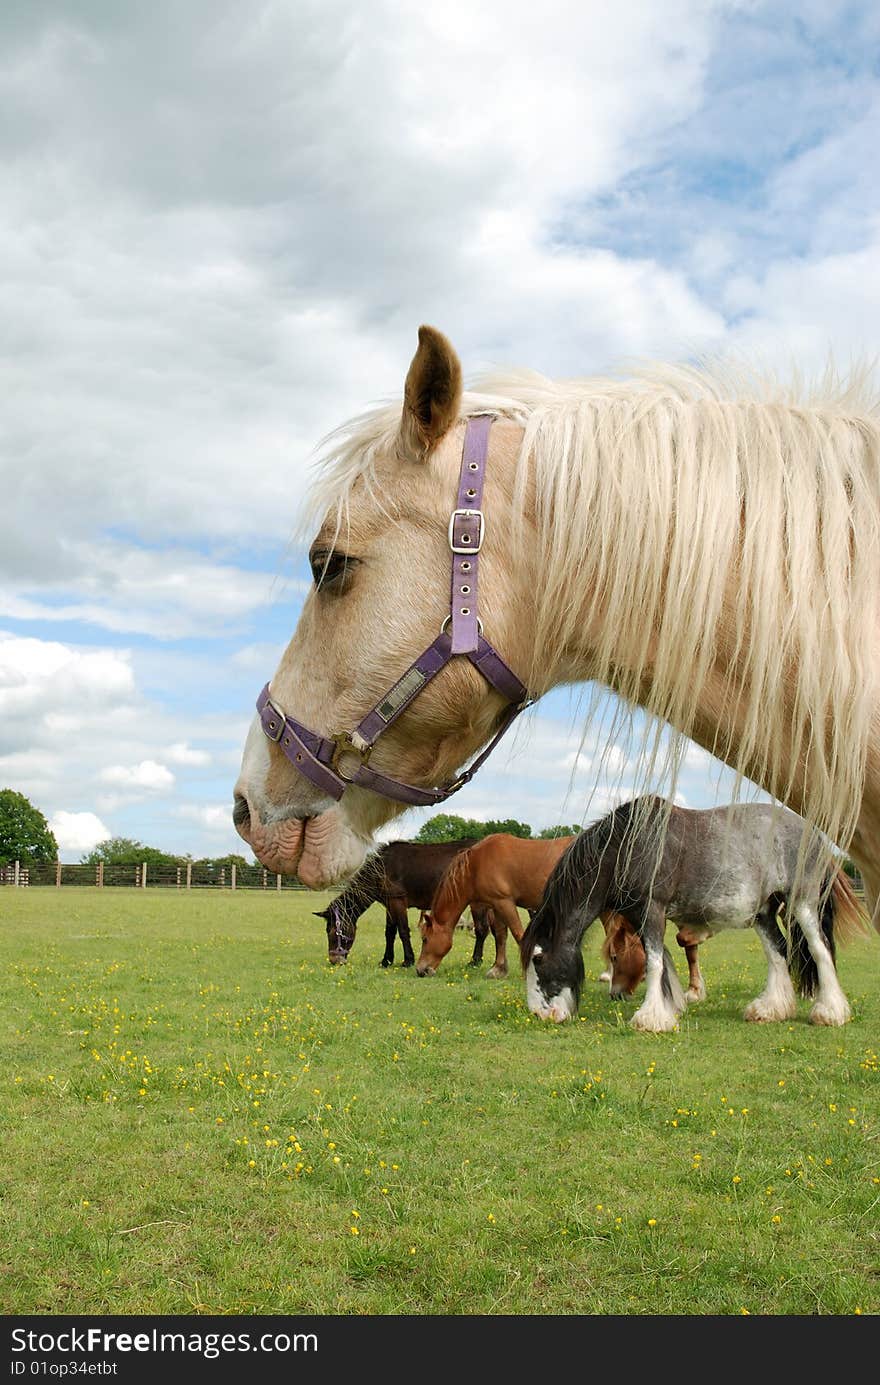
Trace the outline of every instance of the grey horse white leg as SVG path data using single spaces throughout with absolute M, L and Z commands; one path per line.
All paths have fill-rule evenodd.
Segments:
M 754 926 L 760 938 L 768 962 L 768 975 L 764 991 L 745 1008 L 744 1017 L 748 1022 L 772 1022 L 786 1020 L 795 1017 L 797 1006 L 796 997 L 787 966 L 785 941 L 774 918 L 770 919 L 759 917 Z
M 798 903 L 793 910 L 794 916 L 800 926 L 817 967 L 819 987 L 818 996 L 810 1011 L 810 1021 L 815 1024 L 839 1026 L 848 1022 L 851 1017 L 850 1007 L 838 980 L 833 959 L 821 931 L 817 909 L 812 904 Z
M 630 1024 L 634 1028 L 651 1032 L 667 1032 L 675 1029 L 679 1015 L 685 1007 L 684 993 L 667 950 L 663 946 L 666 919 L 662 912 L 652 908 L 641 931 L 646 957 L 646 996 L 641 1006 L 632 1017 Z

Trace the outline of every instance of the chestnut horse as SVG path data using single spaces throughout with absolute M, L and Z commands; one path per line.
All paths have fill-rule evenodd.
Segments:
M 599 980 L 608 982 L 610 995 L 614 1000 L 632 996 L 645 976 L 646 970 L 645 950 L 636 930 L 622 914 L 609 915 L 605 927 L 605 939 L 602 946 L 602 956 L 609 965 L 607 970 L 600 975 Z M 706 990 L 698 959 L 698 946 L 703 939 L 687 928 L 677 930 L 676 941 L 685 953 L 689 975 L 685 999 L 692 1003 L 705 999 Z
M 325 909 L 313 912 L 326 921 L 329 962 L 334 965 L 346 962 L 356 937 L 358 919 L 375 901 L 383 904 L 386 911 L 385 948 L 380 966 L 393 966 L 395 937 L 399 936 L 403 951 L 403 966 L 413 966 L 414 958 L 407 912 L 409 908 L 427 909 L 442 875 L 460 851 L 474 843 L 475 837 L 448 842 L 432 843 L 397 841 L 385 844 L 367 860 L 341 893 Z M 491 929 L 495 938 L 497 959 L 499 947 L 503 953 L 507 927 L 499 928 L 489 911 L 478 907 L 471 911 L 474 924 L 475 944 L 471 966 L 481 964 L 485 941 Z
M 467 905 L 489 908 L 518 943 L 524 933 L 517 907 L 535 910 L 540 902 L 548 878 L 553 868 L 575 837 L 544 839 L 520 838 L 508 833 L 494 833 L 457 855 L 439 882 L 428 912 L 419 922 L 423 945 L 415 968 L 418 976 L 432 976 L 452 946 L 455 927 Z M 503 976 L 508 971 L 505 953 L 496 960 L 496 967 L 490 975 Z
M 581 682 L 612 688 L 648 714 L 647 732 L 634 746 L 639 787 L 662 780 L 670 799 L 689 737 L 800 814 L 856 860 L 872 911 L 880 892 L 880 412 L 866 371 L 843 384 L 830 372 L 804 395 L 747 372 L 659 366 L 630 379 L 549 380 L 528 371 L 498 376 L 463 394 L 460 360 L 442 332 L 422 326 L 400 404 L 380 407 L 332 434 L 312 499 L 310 560 L 314 579 L 292 638 L 258 703 L 234 792 L 233 822 L 264 865 L 319 889 L 349 876 L 361 865 L 376 829 L 414 803 L 439 803 L 462 783 L 460 767 L 506 725 L 514 711 L 554 687 Z M 477 419 L 482 419 L 479 461 L 462 456 Z M 606 748 L 619 726 L 602 721 Z
M 547 839 L 522 838 L 499 832 L 487 837 L 456 857 L 439 883 L 429 911 L 420 918 L 422 946 L 416 966 L 418 976 L 432 976 L 452 946 L 455 927 L 465 907 L 491 909 L 493 916 L 520 941 L 524 930 L 517 907 L 525 908 L 531 917 L 540 902 L 549 874 L 575 838 L 570 836 Z M 506 951 L 496 958 L 496 966 L 487 974 L 497 977 L 507 975 Z

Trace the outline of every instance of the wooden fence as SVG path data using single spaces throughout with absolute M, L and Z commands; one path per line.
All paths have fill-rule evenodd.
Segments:
M 125 864 L 70 865 L 59 862 L 41 863 L 26 868 L 18 862 L 0 867 L 0 884 L 16 887 L 47 886 L 115 887 L 144 888 L 247 890 L 285 890 L 306 888 L 294 877 L 270 872 L 259 866 L 213 866 L 185 861 L 175 865 Z

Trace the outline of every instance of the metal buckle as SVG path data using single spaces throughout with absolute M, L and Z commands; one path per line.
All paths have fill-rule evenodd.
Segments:
M 267 699 L 261 718 L 264 732 L 268 739 L 274 742 L 279 742 L 284 732 L 286 718 L 279 710 L 271 700 Z M 262 719 L 265 714 L 267 708 L 271 709 L 278 724 L 277 734 L 274 734 L 267 722 Z
M 451 515 L 448 528 L 448 540 L 450 549 L 453 553 L 462 555 L 466 554 L 479 553 L 483 543 L 485 523 L 484 512 L 480 509 L 469 509 L 463 508 L 454 510 Z M 468 518 L 477 517 L 479 521 L 478 537 L 476 544 L 456 545 L 454 541 L 454 527 L 457 517 Z
M 351 738 L 351 732 L 333 734 L 329 739 L 335 744 L 336 748 L 331 756 L 330 765 L 333 771 L 341 778 L 351 783 L 351 777 L 342 773 L 339 764 L 340 759 L 343 754 L 350 754 L 356 756 L 360 762 L 358 768 L 366 766 L 372 753 L 373 746 L 369 745 L 364 750 L 360 749 L 353 744 Z
M 440 634 L 445 634 L 453 618 L 452 614 L 445 616 L 440 628 Z M 483 634 L 483 623 L 481 618 L 477 617 L 477 623 L 478 633 L 481 637 Z

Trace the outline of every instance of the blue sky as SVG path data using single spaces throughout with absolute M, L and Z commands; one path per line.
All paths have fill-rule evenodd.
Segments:
M 0 783 L 23 791 L 49 816 L 68 861 L 109 833 L 200 856 L 239 849 L 228 813 L 252 703 L 295 625 L 308 574 L 294 535 L 315 447 L 330 428 L 378 400 L 399 395 L 420 321 L 434 322 L 453 339 L 468 374 L 514 363 L 561 375 L 593 374 L 633 359 L 733 352 L 785 371 L 875 355 L 880 314 L 880 79 L 880 12 L 874 4 L 561 1 L 445 6 L 293 0 L 244 6 L 221 0 L 129 6 L 45 1 L 0 13 L 0 348 L 5 379 L 0 416 Z M 579 722 L 568 692 L 549 696 L 450 808 L 470 816 L 518 816 L 537 827 L 592 815 L 633 780 L 625 745 L 610 780 L 597 777 L 594 734 L 579 753 Z M 694 750 L 680 780 L 685 800 L 706 807 L 730 788 Z M 414 813 L 394 827 L 408 834 L 426 814 Z

